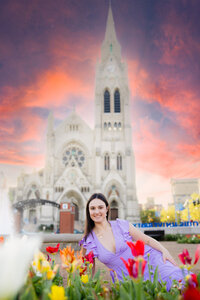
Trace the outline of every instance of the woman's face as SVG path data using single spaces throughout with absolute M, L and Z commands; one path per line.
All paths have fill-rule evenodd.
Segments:
M 93 199 L 89 204 L 89 211 L 91 219 L 96 223 L 100 223 L 106 220 L 106 217 L 108 209 L 106 206 L 106 205 L 102 200 L 95 198 L 97 199 Z

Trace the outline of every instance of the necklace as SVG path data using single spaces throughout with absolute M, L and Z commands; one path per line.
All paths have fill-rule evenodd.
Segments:
M 98 235 L 97 233 L 97 237 L 101 239 L 103 238 L 103 235 L 99 233 Z
M 105 228 L 105 230 L 101 232 L 97 232 L 96 234 L 99 239 L 102 239 L 106 230 Z

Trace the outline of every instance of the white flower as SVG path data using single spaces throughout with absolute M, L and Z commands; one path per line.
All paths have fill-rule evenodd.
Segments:
M 37 238 L 31 237 L 33 238 L 22 237 L 24 238 L 16 237 L 11 237 L 6 239 L 4 243 L 0 244 L 0 299 L 4 298 L 8 298 L 14 296 L 18 292 L 25 282 L 27 276 L 27 272 L 32 259 L 34 255 L 38 250 L 40 245 L 40 240 Z

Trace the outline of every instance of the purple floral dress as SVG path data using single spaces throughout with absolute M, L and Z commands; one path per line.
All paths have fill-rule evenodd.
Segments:
M 133 257 L 130 247 L 126 243 L 126 241 L 132 241 L 132 238 L 129 233 L 129 222 L 125 220 L 118 219 L 115 221 L 110 221 L 111 226 L 114 237 L 115 238 L 116 252 L 114 253 L 104 247 L 101 243 L 97 237 L 94 232 L 90 233 L 85 243 L 84 237 L 80 243 L 86 250 L 86 254 L 93 250 L 94 257 L 96 257 L 110 269 L 115 271 L 119 280 L 123 280 L 122 271 L 125 276 L 129 275 L 127 270 L 123 262 L 120 258 L 121 256 L 126 260 Z M 160 276 L 162 280 L 167 282 L 167 289 L 169 290 L 171 286 L 173 279 L 179 280 L 183 280 L 184 277 L 183 272 L 180 268 L 175 266 L 169 261 L 163 262 L 162 253 L 154 249 L 147 245 L 145 245 L 145 249 L 144 258 L 147 262 L 149 253 L 149 260 L 150 264 L 153 268 L 153 272 L 158 265 L 158 267 Z M 144 274 L 144 280 L 149 279 L 148 267 L 146 263 Z M 113 282 L 114 280 L 112 270 L 111 275 Z

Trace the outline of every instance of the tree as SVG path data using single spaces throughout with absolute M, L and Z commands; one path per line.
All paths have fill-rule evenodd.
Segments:
M 147 210 L 141 210 L 140 215 L 140 216 L 142 223 L 160 222 L 160 217 L 156 216 L 155 210 L 154 209 L 151 209 Z
M 161 212 L 161 222 L 175 222 L 175 206 L 173 205 L 169 207 L 167 208 L 169 209 L 165 209 L 163 208 Z

